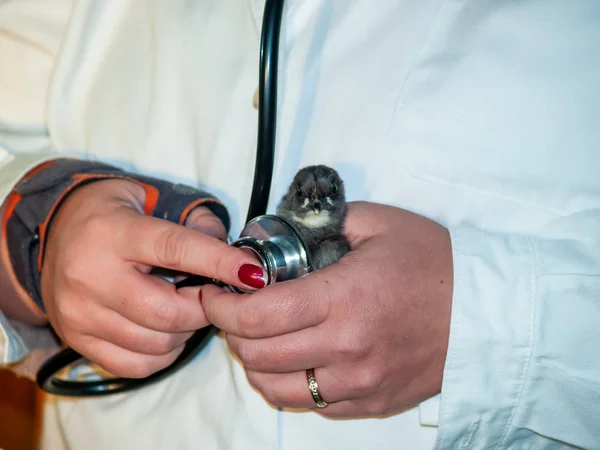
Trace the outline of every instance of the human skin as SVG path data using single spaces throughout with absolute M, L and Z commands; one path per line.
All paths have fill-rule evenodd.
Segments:
M 240 287 L 249 287 L 239 277 L 244 274 L 246 283 L 259 281 L 264 272 L 248 254 L 225 243 L 225 227 L 207 208 L 199 207 L 192 212 L 183 226 L 142 214 L 145 191 L 135 183 L 124 180 L 105 180 L 82 186 L 69 195 L 53 218 L 47 240 L 41 279 L 42 296 L 47 315 L 43 315 L 28 307 L 19 286 L 11 283 L 5 267 L 0 267 L 0 279 L 3 283 L 2 311 L 10 317 L 37 325 L 49 323 L 64 342 L 78 352 L 114 375 L 133 378 L 145 377 L 171 364 L 183 349 L 184 344 L 194 331 L 209 324 L 198 299 L 198 287 L 175 288 L 173 284 L 149 273 L 153 266 L 215 278 Z
M 208 320 L 226 332 L 229 345 L 244 365 L 249 381 L 273 405 L 289 408 L 316 408 L 307 385 L 306 369 L 314 368 L 321 395 L 330 405 L 316 411 L 327 417 L 354 417 L 388 415 L 402 411 L 440 392 L 448 345 L 453 284 L 453 263 L 449 231 L 436 222 L 402 209 L 373 203 L 350 203 L 345 228 L 353 249 L 337 263 L 299 279 L 267 287 L 250 295 L 229 294 L 212 286 L 202 287 L 202 301 Z

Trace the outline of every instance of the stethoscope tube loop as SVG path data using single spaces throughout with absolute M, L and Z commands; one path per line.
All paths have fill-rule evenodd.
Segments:
M 140 379 L 122 378 L 118 377 L 88 381 L 76 381 L 58 378 L 56 375 L 74 364 L 84 360 L 80 354 L 70 348 L 64 349 L 45 362 L 37 373 L 36 382 L 39 388 L 48 393 L 56 395 L 72 397 L 81 397 L 102 396 L 125 392 L 140 388 L 165 378 L 193 358 L 209 341 L 218 331 L 217 327 L 210 326 L 196 331 L 186 343 L 183 351 L 171 365 L 147 377 Z
M 264 268 L 268 278 L 267 285 L 299 278 L 310 272 L 311 264 L 308 248 L 301 235 L 294 226 L 280 217 L 272 215 L 263 215 L 250 220 L 242 231 L 239 239 L 230 245 L 250 251 Z M 234 286 L 228 286 L 232 290 L 239 293 L 248 292 Z

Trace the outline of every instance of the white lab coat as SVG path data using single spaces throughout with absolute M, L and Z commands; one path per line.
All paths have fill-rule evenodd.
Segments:
M 49 403 L 45 449 L 57 449 L 59 440 L 70 449 L 287 449 L 519 449 L 600 448 L 600 125 L 600 1 L 526 0 L 519 2 L 451 0 L 287 0 L 281 40 L 277 151 L 270 212 L 299 167 L 313 163 L 332 164 L 344 178 L 349 199 L 376 201 L 412 210 L 445 224 L 451 232 L 455 274 L 450 342 L 441 395 L 403 414 L 384 419 L 331 421 L 314 414 L 275 410 L 250 388 L 240 365 L 231 357 L 222 338 L 218 338 L 188 366 L 164 381 L 134 393 L 95 400 L 59 399 Z M 69 18 L 69 0 L 15 0 L 0 5 L 0 198 L 5 198 L 20 176 L 43 160 L 67 154 L 102 160 L 142 172 L 206 188 L 224 201 L 233 216 L 232 237 L 243 227 L 253 174 L 257 118 L 252 99 L 257 86 L 259 32 L 264 0 L 160 0 L 76 1 Z M 4 317 L 0 350 L 4 363 L 20 358 L 27 350 Z

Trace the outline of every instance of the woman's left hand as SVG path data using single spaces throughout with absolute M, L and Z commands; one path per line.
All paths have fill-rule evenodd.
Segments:
M 276 406 L 291 408 L 316 408 L 307 383 L 306 370 L 314 367 L 321 397 L 330 405 L 317 411 L 326 417 L 358 417 L 398 413 L 440 392 L 448 343 L 453 279 L 452 253 L 449 233 L 444 227 L 426 218 L 398 208 L 371 203 L 349 203 L 345 231 L 353 249 L 337 263 L 299 279 L 273 285 L 249 295 L 225 293 L 215 286 L 203 286 L 202 299 L 205 313 L 209 321 L 226 332 L 230 347 L 243 363 L 250 383 L 261 392 L 268 401 Z

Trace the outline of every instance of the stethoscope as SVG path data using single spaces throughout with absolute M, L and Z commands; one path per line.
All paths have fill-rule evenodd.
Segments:
M 284 0 L 266 0 L 261 33 L 259 75 L 257 150 L 253 185 L 246 225 L 239 238 L 230 245 L 250 250 L 262 264 L 268 275 L 268 284 L 298 278 L 310 271 L 310 256 L 301 236 L 294 227 L 277 216 L 265 215 L 269 198 L 274 162 L 276 130 L 277 82 L 279 42 Z M 69 348 L 64 349 L 46 361 L 37 373 L 37 384 L 44 392 L 64 396 L 79 397 L 100 396 L 125 392 L 152 384 L 169 376 L 189 362 L 210 340 L 219 331 L 216 327 L 210 326 L 196 331 L 186 343 L 183 351 L 171 365 L 145 378 L 133 379 L 112 377 L 101 378 L 96 370 L 85 372 L 89 367 L 85 359 L 77 352 Z M 211 283 L 223 285 L 217 281 L 198 276 L 191 276 L 175 285 L 179 287 Z M 243 292 L 233 286 L 224 286 L 236 292 Z M 63 372 L 69 372 L 69 378 L 59 377 Z

